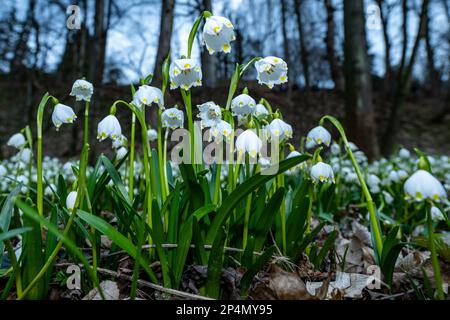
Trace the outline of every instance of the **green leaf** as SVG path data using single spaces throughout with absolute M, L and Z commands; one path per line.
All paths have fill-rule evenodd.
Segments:
M 206 295 L 211 298 L 218 299 L 220 292 L 220 278 L 222 269 L 223 261 L 223 256 L 224 248 L 226 237 L 226 233 L 223 227 L 218 230 L 218 231 L 213 243 L 210 255 L 208 262 L 208 267 L 206 287 Z
M 174 287 L 178 288 L 180 283 L 183 270 L 185 266 L 186 260 L 190 247 L 192 239 L 193 231 L 193 222 L 194 216 L 191 216 L 181 227 L 178 245 L 175 256 L 174 263 L 172 268 L 174 276 Z
M 30 227 L 23 227 L 21 228 L 13 229 L 5 232 L 1 232 L 0 235 L 0 242 L 2 242 L 9 239 L 17 236 L 30 231 L 33 229 Z
M 193 43 L 195 39 L 197 31 L 201 22 L 203 18 L 205 13 L 201 13 L 194 23 L 189 35 L 188 42 L 188 46 L 187 57 L 188 59 L 191 58 L 191 55 Z
M 6 198 L 3 203 L 3 205 L 0 212 L 0 230 L 2 230 L 6 232 L 9 228 L 12 215 L 14 208 L 14 199 L 17 195 L 20 189 L 20 186 L 17 186 Z M 0 241 L 0 264 L 1 266 L 3 255 L 4 249 L 4 245 L 3 241 Z
M 314 265 L 317 270 L 321 265 L 328 252 L 333 248 L 337 234 L 337 230 L 333 230 L 328 236 L 321 249 L 317 255 L 314 259 Z
M 279 169 L 277 173 L 273 175 L 261 175 L 261 173 L 256 174 L 237 187 L 224 201 L 211 225 L 206 238 L 206 243 L 212 243 L 221 226 L 225 223 L 239 202 L 251 193 L 276 176 L 310 158 L 308 155 L 301 155 L 282 161 L 279 165 Z
M 384 281 L 390 286 L 392 283 L 393 274 L 396 262 L 399 254 L 405 244 L 401 242 L 397 238 L 399 228 L 400 227 L 396 226 L 389 232 L 385 239 L 383 243 L 383 251 L 382 251 L 380 267 L 384 277 Z
M 247 270 L 244 274 L 241 280 L 240 284 L 240 288 L 241 296 L 246 296 L 251 284 L 253 279 L 259 271 L 261 271 L 267 263 L 272 257 L 276 249 L 276 247 L 275 246 L 271 246 L 260 256 L 256 259 L 255 263 L 249 268 Z

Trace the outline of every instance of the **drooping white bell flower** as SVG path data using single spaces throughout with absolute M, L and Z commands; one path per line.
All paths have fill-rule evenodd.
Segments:
M 77 197 L 77 193 L 76 191 L 72 191 L 67 195 L 66 202 L 66 206 L 69 211 L 72 212 L 75 206 L 76 199 Z
M 97 138 L 100 142 L 101 141 L 105 140 L 106 138 L 110 138 L 113 140 L 115 140 L 121 137 L 122 135 L 121 127 L 119 122 L 117 118 L 113 115 L 108 115 L 98 124 L 97 133 Z
M 432 220 L 437 221 L 441 221 L 445 220 L 444 213 L 442 213 L 440 209 L 435 206 L 432 206 L 431 211 Z
M 236 97 L 232 100 L 231 106 L 231 110 L 232 110 L 234 115 L 242 116 L 246 116 L 252 114 L 254 111 L 256 106 L 256 102 L 253 98 L 246 94 L 240 94 L 240 95 Z
M 270 56 L 255 62 L 255 67 L 257 71 L 257 79 L 260 84 L 264 84 L 271 88 L 275 85 L 279 85 L 288 81 L 287 71 L 288 73 L 288 67 L 285 61 L 280 58 L 272 56 Z
M 21 133 L 16 133 L 10 137 L 7 143 L 7 145 L 13 147 L 17 149 L 20 149 L 25 146 L 26 142 L 25 136 Z
M 398 170 L 397 173 L 400 180 L 403 180 L 407 178 L 408 177 L 408 173 L 405 170 L 401 169 L 402 170 Z
M 116 159 L 120 161 L 121 160 L 126 156 L 128 151 L 127 150 L 125 147 L 120 147 L 116 152 Z
M 5 166 L 1 164 L 0 165 L 0 177 L 2 177 L 6 175 L 7 174 L 7 170 Z
M 262 142 L 260 138 L 253 132 L 253 130 L 248 129 L 239 135 L 236 140 L 236 149 L 238 153 L 239 156 L 243 156 L 246 153 L 248 153 L 250 157 L 254 158 L 255 157 L 260 153 L 262 146 Z
M 52 117 L 52 121 L 55 126 L 57 131 L 58 131 L 61 125 L 67 123 L 73 123 L 77 118 L 77 117 L 72 108 L 66 105 L 58 103 L 54 108 L 53 110 Z
M 438 202 L 445 200 L 447 196 L 446 192 L 441 182 L 428 172 L 424 170 L 418 170 L 412 175 L 407 179 L 404 185 L 404 191 L 409 199 L 420 202 L 426 199 Z
M 49 185 L 47 185 L 44 191 L 45 196 L 49 197 L 53 195 L 53 192 L 57 189 L 56 186 L 57 185 L 51 184 Z
M 92 84 L 89 82 L 85 80 L 81 79 L 75 81 L 72 87 L 72 91 L 71 91 L 70 95 L 76 97 L 76 101 L 87 101 L 89 102 L 93 94 L 94 89 Z
M 335 143 L 332 143 L 330 149 L 331 153 L 334 155 L 339 155 L 341 150 L 340 151 L 340 147 L 339 144 Z
M 393 203 L 394 202 L 394 198 L 391 195 L 391 194 L 386 191 L 383 191 L 382 193 L 384 197 L 385 202 L 389 205 Z
M 23 163 L 27 164 L 31 161 L 32 153 L 31 149 L 29 148 L 25 148 L 20 151 L 19 152 L 17 156 L 18 160 L 22 162 Z
M 357 151 L 359 148 L 352 142 L 348 142 L 348 145 L 351 151 Z
M 404 148 L 401 148 L 398 153 L 400 158 L 404 159 L 408 159 L 410 156 L 410 151 Z
M 318 126 L 309 131 L 307 135 L 306 142 L 306 146 L 308 149 L 313 147 L 322 145 L 322 144 L 328 147 L 330 145 L 331 141 L 331 134 L 325 128 L 321 126 Z
M 178 128 L 182 128 L 184 124 L 184 116 L 183 111 L 180 110 L 176 108 L 169 108 L 171 109 L 166 109 L 162 114 L 162 123 L 163 127 L 169 128 L 173 130 Z
M 286 173 L 289 175 L 293 175 L 298 174 L 300 170 L 304 167 L 305 163 L 300 163 L 293 167 L 289 169 L 288 169 Z M 295 150 L 293 150 L 287 155 L 286 159 L 289 159 L 301 155 L 301 153 Z
M 172 89 L 181 88 L 185 90 L 189 90 L 192 86 L 196 87 L 202 85 L 202 72 L 198 62 L 192 59 L 178 59 L 173 61 L 170 67 L 169 73 L 170 77 L 170 88 Z
M 214 141 L 218 143 L 222 141 L 224 137 L 227 140 L 231 137 L 232 129 L 231 125 L 227 122 L 222 120 L 220 120 L 214 124 L 211 128 L 210 133 L 210 137 L 214 139 Z
M 310 171 L 310 175 L 313 181 L 317 183 L 318 182 L 333 182 L 334 184 L 334 174 L 332 169 L 330 165 L 327 164 L 322 162 L 317 163 L 311 167 Z
M 146 85 L 143 85 L 139 87 L 139 88 L 135 93 L 133 99 L 132 104 L 138 107 L 149 106 L 150 106 L 154 103 L 158 105 L 161 109 L 162 107 L 163 109 L 164 103 L 162 91 L 158 88 Z
M 272 139 L 277 139 L 281 141 L 285 139 L 292 138 L 293 131 L 291 125 L 287 124 L 287 123 L 280 119 L 274 119 L 267 127 L 268 130 Z
M 148 137 L 148 139 L 151 143 L 151 141 L 156 141 L 158 137 L 158 134 L 156 130 L 154 129 L 148 129 L 147 133 Z
M 203 128 L 207 127 L 211 127 L 218 123 L 221 119 L 222 115 L 221 111 L 220 106 L 216 105 L 214 102 L 210 101 L 197 106 L 200 112 L 197 117 L 201 118 L 201 127 Z
M 127 145 L 128 139 L 122 134 L 120 137 L 112 141 L 112 148 L 115 149 L 119 149 L 121 147 L 126 147 Z
M 379 190 L 379 186 L 381 182 L 381 181 L 378 176 L 377 176 L 374 174 L 369 174 L 367 177 L 367 185 L 368 185 L 370 189 L 377 189 L 377 186 Z
M 400 178 L 398 172 L 395 170 L 393 170 L 389 172 L 388 179 L 391 182 L 396 183 L 400 181 Z
M 263 104 L 257 104 L 253 113 L 253 114 L 256 118 L 260 120 L 265 118 L 265 117 L 269 115 L 269 112 Z
M 206 47 L 210 55 L 216 52 L 222 52 L 229 53 L 231 50 L 230 42 L 236 39 L 234 32 L 234 28 L 232 23 L 226 18 L 219 16 L 209 16 L 206 20 L 203 30 L 203 43 Z

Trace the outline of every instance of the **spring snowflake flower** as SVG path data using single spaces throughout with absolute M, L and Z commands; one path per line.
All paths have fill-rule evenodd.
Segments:
M 197 106 L 199 110 L 199 112 L 198 117 L 201 118 L 201 127 L 203 128 L 207 127 L 211 127 L 218 123 L 221 119 L 222 115 L 220 107 L 213 102 L 211 101 Z
M 52 117 L 52 121 L 55 126 L 57 131 L 58 131 L 61 125 L 64 124 L 69 123 L 73 123 L 77 118 L 77 117 L 72 108 L 66 105 L 58 103 L 54 108 L 53 110 Z
M 138 107 L 149 106 L 150 106 L 154 103 L 158 105 L 161 109 L 162 107 L 163 109 L 164 103 L 162 91 L 158 88 L 146 85 L 143 85 L 139 87 L 139 88 L 135 93 L 133 99 L 132 104 Z
M 404 148 L 402 148 L 400 149 L 398 154 L 400 158 L 404 159 L 408 159 L 410 156 L 410 151 Z
M 222 120 L 220 120 L 212 126 L 210 132 L 211 137 L 213 138 L 215 142 L 221 142 L 224 138 L 227 140 L 231 137 L 232 129 L 231 125 L 227 122 Z
M 311 179 L 315 182 L 333 182 L 334 184 L 334 174 L 332 169 L 330 165 L 327 164 L 322 162 L 317 163 L 311 167 L 310 172 Z
M 117 150 L 118 149 L 122 147 L 126 147 L 127 145 L 128 139 L 122 134 L 120 137 L 112 141 L 112 148 Z
M 70 95 L 76 97 L 76 101 L 87 101 L 89 102 L 93 94 L 94 89 L 92 84 L 89 82 L 85 80 L 81 79 L 75 81 L 72 87 L 72 91 L 71 91 Z
M 105 140 L 106 138 L 110 138 L 113 140 L 115 140 L 121 137 L 122 135 L 121 127 L 119 122 L 117 118 L 113 115 L 108 115 L 98 124 L 97 133 L 97 138 L 100 142 L 101 141 Z
M 398 172 L 394 170 L 390 171 L 387 179 L 391 182 L 394 183 L 396 183 L 400 181 L 400 178 Z
M 382 191 L 382 193 L 384 197 L 385 202 L 389 205 L 393 203 L 394 202 L 394 198 L 391 195 L 391 194 L 386 191 Z
M 151 143 L 151 141 L 156 141 L 158 137 L 157 131 L 153 129 L 148 129 L 147 134 L 148 135 L 148 139 Z
M 163 127 L 169 128 L 173 130 L 178 128 L 182 128 L 184 124 L 184 116 L 183 111 L 180 110 L 176 108 L 172 108 L 165 110 L 162 114 L 162 123 Z
M 231 110 L 232 110 L 234 115 L 241 116 L 246 116 L 252 114 L 254 111 L 256 106 L 256 102 L 253 98 L 246 94 L 240 94 L 240 95 L 236 97 L 232 100 L 231 106 Z
M 206 47 L 210 55 L 216 52 L 220 52 L 229 53 L 231 50 L 230 42 L 236 40 L 233 24 L 226 18 L 219 16 L 209 16 L 206 20 L 203 30 L 203 43 Z
M 181 88 L 185 90 L 189 90 L 192 86 L 196 87 L 202 85 L 202 72 L 198 62 L 192 59 L 178 59 L 173 61 L 170 67 L 169 73 L 170 77 L 170 88 L 172 89 Z
M 407 179 L 404 185 L 404 191 L 409 199 L 420 202 L 426 199 L 438 202 L 442 201 L 448 198 L 445 190 L 441 182 L 428 172 L 424 170 L 418 170 L 412 175 Z
M 288 69 L 286 62 L 280 58 L 271 56 L 270 56 L 255 62 L 255 67 L 257 71 L 257 79 L 260 84 L 264 84 L 271 88 L 275 85 L 279 85 L 288 81 L 287 73 Z
M 277 139 L 280 141 L 290 138 L 292 138 L 293 131 L 291 126 L 282 120 L 280 119 L 274 119 L 267 127 L 268 130 L 272 139 Z
M 116 152 L 116 159 L 120 161 L 121 160 L 126 156 L 128 151 L 127 150 L 125 147 L 120 147 Z
M 316 146 L 324 145 L 328 147 L 329 145 L 330 147 L 331 139 L 331 134 L 325 128 L 321 126 L 318 126 L 314 128 L 307 134 L 306 142 L 306 146 L 308 149 L 312 148 Z
M 381 181 L 378 176 L 377 176 L 374 174 L 369 174 L 367 177 L 367 184 L 371 192 L 375 193 L 379 193 L 380 191 L 380 185 Z
M 331 145 L 330 150 L 332 154 L 336 156 L 340 154 L 340 148 L 339 144 L 335 143 L 334 143 L 332 144 Z
M 252 130 L 248 129 L 239 135 L 236 140 L 236 149 L 238 153 L 239 156 L 243 156 L 246 153 L 248 153 L 250 157 L 254 158 L 260 153 L 262 146 L 262 142 L 261 140 Z
M 7 170 L 5 166 L 1 164 L 0 165 L 0 177 L 2 177 L 6 176 L 7 172 Z
M 17 155 L 17 157 L 18 161 L 23 162 L 21 163 L 28 164 L 31 160 L 32 156 L 32 152 L 30 148 L 23 148 Z
M 304 167 L 304 163 L 301 163 L 291 168 L 286 171 L 286 174 L 290 175 L 294 175 L 299 173 L 300 170 Z M 295 150 L 293 151 L 291 151 L 286 158 L 287 159 L 302 155 L 301 154 L 301 153 Z
M 7 145 L 13 147 L 17 149 L 20 149 L 25 146 L 26 142 L 25 136 L 21 133 L 17 133 L 13 135 L 12 135 L 7 142 Z
M 445 220 L 444 214 L 440 209 L 435 206 L 432 206 L 431 211 L 432 220 L 437 221 L 441 221 Z
M 253 113 L 253 114 L 256 118 L 260 120 L 263 119 L 269 115 L 269 112 L 263 104 L 257 104 Z
M 75 206 L 76 199 L 77 197 L 77 193 L 76 191 L 72 191 L 67 195 L 66 202 L 66 206 L 69 211 L 72 212 Z

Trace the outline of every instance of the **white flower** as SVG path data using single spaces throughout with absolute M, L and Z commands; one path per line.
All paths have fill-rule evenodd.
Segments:
M 432 206 L 431 211 L 432 220 L 437 221 L 441 221 L 445 220 L 445 218 L 442 212 L 436 206 Z
M 7 174 L 7 170 L 4 165 L 0 164 L 0 177 L 2 177 L 6 175 Z
M 373 174 L 369 174 L 367 178 L 367 184 L 369 187 L 370 188 L 375 188 L 380 186 L 378 185 L 382 182 L 381 181 L 378 176 L 377 176 Z
M 331 146 L 330 150 L 333 155 L 339 155 L 341 150 L 340 151 L 340 147 L 339 144 L 335 143 L 334 142 Z
M 119 149 L 121 147 L 126 147 L 128 139 L 127 141 L 127 139 L 125 135 L 124 137 L 123 133 L 120 137 L 112 141 L 112 148 L 115 149 Z
M 291 126 L 282 120 L 280 119 L 274 119 L 267 127 L 268 130 L 272 139 L 277 139 L 281 141 L 288 138 L 292 138 L 293 131 Z
M 44 191 L 44 194 L 48 197 L 52 196 L 53 195 L 53 191 L 56 190 L 56 186 L 53 184 L 49 184 L 51 185 L 47 185 Z
M 255 67 L 257 71 L 257 79 L 260 84 L 264 84 L 271 88 L 275 85 L 281 84 L 287 82 L 288 79 L 287 74 L 288 68 L 286 62 L 280 58 L 271 56 L 270 56 L 255 62 Z
M 151 106 L 152 103 L 156 103 L 161 108 L 163 108 L 164 104 L 163 95 L 161 90 L 155 87 L 150 86 L 146 85 L 143 85 L 139 87 L 139 89 L 135 92 L 132 104 L 138 107 L 147 106 Z
M 30 148 L 24 148 L 23 150 L 19 151 L 18 156 L 18 160 L 24 163 L 29 163 L 31 159 L 32 155 L 32 152 Z
M 185 90 L 189 89 L 193 86 L 201 86 L 202 82 L 202 72 L 198 62 L 192 59 L 178 59 L 173 61 L 170 67 L 169 76 L 170 74 L 170 88 L 172 89 L 181 88 Z
M 201 127 L 203 128 L 207 127 L 211 127 L 221 120 L 222 115 L 220 107 L 213 102 L 211 101 L 197 106 L 200 112 L 198 116 L 199 117 L 201 118 Z
M 382 192 L 386 203 L 389 204 L 389 205 L 393 203 L 394 199 L 391 195 L 391 194 L 385 191 Z
M 358 147 L 352 142 L 348 142 L 348 145 L 351 151 L 357 151 L 358 149 Z
M 408 177 L 408 173 L 404 170 L 398 170 L 397 173 L 400 180 L 403 180 L 407 178 Z
M 56 130 L 59 130 L 60 126 L 64 123 L 73 123 L 77 118 L 77 117 L 72 108 L 63 104 L 58 103 L 54 108 L 53 110 L 52 117 L 52 121 L 56 128 Z
M 300 163 L 293 167 L 289 169 L 288 169 L 286 173 L 289 175 L 294 175 L 299 173 L 300 169 L 302 169 L 304 165 L 304 163 Z M 301 154 L 301 153 L 295 150 L 293 151 L 291 151 L 286 158 L 287 159 L 294 158 L 292 157 L 300 156 Z
M 399 153 L 400 158 L 405 159 L 409 158 L 410 156 L 410 151 L 404 148 L 402 148 L 400 149 L 398 155 Z
M 120 161 L 121 160 L 126 156 L 128 151 L 127 150 L 125 147 L 120 147 L 116 152 L 116 159 Z
M 213 138 L 215 142 L 221 142 L 223 138 L 228 139 L 231 137 L 232 129 L 231 125 L 227 122 L 222 120 L 220 120 L 214 124 L 211 128 L 210 133 L 211 137 Z
M 72 90 L 70 94 L 71 96 L 75 96 L 77 101 L 82 101 L 82 100 L 86 101 L 90 101 L 92 95 L 94 90 L 93 85 L 89 82 L 85 80 L 81 79 L 75 81 L 72 87 Z
M 315 165 L 311 167 L 310 171 L 310 175 L 313 181 L 316 182 L 327 182 L 329 181 L 334 183 L 334 176 L 333 171 L 330 165 L 327 164 L 322 162 L 319 162 L 315 164 Z
M 390 171 L 388 176 L 388 180 L 394 183 L 396 183 L 400 181 L 400 179 L 399 175 L 397 171 L 393 170 L 394 171 Z
M 264 118 L 269 115 L 269 112 L 263 104 L 257 104 L 253 113 L 253 114 L 256 118 L 260 120 Z
M 97 133 L 97 139 L 99 139 L 99 141 L 103 141 L 107 138 L 112 138 L 110 139 L 115 140 L 122 136 L 122 133 L 120 124 L 117 118 L 113 115 L 108 115 L 98 124 Z
M 232 110 L 235 115 L 246 116 L 253 113 L 255 109 L 256 105 L 256 103 L 254 99 L 248 95 L 246 94 L 240 94 L 240 95 L 236 97 L 232 100 L 231 107 Z
M 149 141 L 153 141 L 157 140 L 158 136 L 157 131 L 153 129 L 149 129 L 147 132 L 148 138 Z
M 184 116 L 183 111 L 180 110 L 176 108 L 172 108 L 165 110 L 162 114 L 162 123 L 163 127 L 167 127 L 173 130 L 177 128 L 182 128 L 184 123 Z
M 76 191 L 72 191 L 67 195 L 66 202 L 66 206 L 69 211 L 73 211 L 73 209 L 74 209 L 77 196 L 77 192 Z
M 248 129 L 239 135 L 236 140 L 236 149 L 240 157 L 241 156 L 246 152 L 253 158 L 256 157 L 258 153 L 260 153 L 261 148 L 262 146 L 262 142 L 261 140 L 252 130 Z
M 306 142 L 306 146 L 308 149 L 313 147 L 322 145 L 322 144 L 328 147 L 330 145 L 331 141 L 331 134 L 325 128 L 321 126 L 318 126 L 314 128 L 307 134 Z
M 404 185 L 404 191 L 408 198 L 412 199 L 419 202 L 427 199 L 439 202 L 446 199 L 447 195 L 445 190 L 442 184 L 432 175 L 428 172 L 424 170 L 419 170 L 407 179 Z
M 8 146 L 14 147 L 18 149 L 20 149 L 26 144 L 26 140 L 24 135 L 21 133 L 16 133 L 10 137 L 7 143 Z
M 231 49 L 230 42 L 236 39 L 234 32 L 234 28 L 231 22 L 226 18 L 219 16 L 209 16 L 206 20 L 203 30 L 203 44 L 206 45 L 209 54 L 213 54 L 215 52 L 222 52 L 229 53 Z

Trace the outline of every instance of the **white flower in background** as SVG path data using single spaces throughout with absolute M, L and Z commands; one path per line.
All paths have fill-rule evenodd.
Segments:
M 151 141 L 156 141 L 158 137 L 158 134 L 156 130 L 154 129 L 150 129 L 147 131 L 148 139 L 151 143 Z
M 214 102 L 210 101 L 197 106 L 200 112 L 197 117 L 201 118 L 201 127 L 203 128 L 208 127 L 212 127 L 213 126 L 221 120 L 222 115 L 221 111 L 220 106 L 216 105 Z
M 257 156 L 260 152 L 262 146 L 262 142 L 261 140 L 252 130 L 248 129 L 239 135 L 236 140 L 236 149 L 238 153 L 239 156 L 244 156 L 245 152 L 249 154 L 249 156 L 253 158 Z
M 334 176 L 333 171 L 330 165 L 327 164 L 322 162 L 317 163 L 311 167 L 310 171 L 310 175 L 313 181 L 317 183 L 318 182 L 333 182 L 334 184 Z
M 377 175 L 373 174 L 369 174 L 367 177 L 367 184 L 372 192 L 376 193 L 380 192 L 380 185 L 381 181 Z
M 54 108 L 53 110 L 52 117 L 52 121 L 55 126 L 57 131 L 58 131 L 61 125 L 64 124 L 69 123 L 73 123 L 77 118 L 77 117 L 72 108 L 66 105 L 58 103 Z
M 213 54 L 215 52 L 222 52 L 229 53 L 231 49 L 230 42 L 236 39 L 234 32 L 234 28 L 232 23 L 226 18 L 219 16 L 209 16 L 206 20 L 203 30 L 203 44 L 206 45 L 209 54 Z
M 181 88 L 185 90 L 189 90 L 193 86 L 202 86 L 202 72 L 198 62 L 192 59 L 177 59 L 172 62 L 169 73 L 170 77 L 170 88 L 172 89 Z
M 52 184 L 48 185 L 47 185 L 44 191 L 45 196 L 49 197 L 53 195 L 53 191 L 56 191 L 56 185 Z
M 398 169 L 397 174 L 400 180 L 406 180 L 404 179 L 408 178 L 409 175 L 408 174 L 405 170 L 399 170 Z
M 382 193 L 384 197 L 385 202 L 389 205 L 393 203 L 394 199 L 391 195 L 391 194 L 386 191 L 383 191 Z
M 71 91 L 70 95 L 76 97 L 76 101 L 82 101 L 82 100 L 86 101 L 90 101 L 91 98 L 93 94 L 94 89 L 92 84 L 89 82 L 85 80 L 81 79 L 75 81 L 72 87 L 72 91 Z
M 288 81 L 287 73 L 288 69 L 286 62 L 280 58 L 271 56 L 262 59 L 255 62 L 255 67 L 257 71 L 257 79 L 260 84 L 264 84 L 271 88 L 275 85 L 284 83 Z
M 256 118 L 260 120 L 265 118 L 265 117 L 269 115 L 269 112 L 263 104 L 257 104 L 253 113 L 253 114 Z
M 77 192 L 75 191 L 73 191 L 69 193 L 66 199 L 66 206 L 69 211 L 73 211 L 73 209 L 74 209 L 77 196 Z
M 16 133 L 10 137 L 7 143 L 7 145 L 13 147 L 17 149 L 21 149 L 24 145 L 25 147 L 26 141 L 25 136 L 21 133 Z
M 431 211 L 432 220 L 437 221 L 441 221 L 445 220 L 444 213 L 442 213 L 440 209 L 435 206 L 432 206 Z
M 262 171 L 263 170 L 267 169 L 271 166 L 271 162 L 270 158 L 262 157 L 261 156 L 258 160 L 258 164 L 260 165 Z
M 325 128 L 321 126 L 318 126 L 309 131 L 307 135 L 306 142 L 306 148 L 312 148 L 316 146 L 324 145 L 328 147 L 329 145 L 330 147 L 331 139 L 331 134 Z
M 163 127 L 169 128 L 173 130 L 177 128 L 182 128 L 184 124 L 184 116 L 183 111 L 180 110 L 176 108 L 169 108 L 171 109 L 166 109 L 162 114 L 162 123 Z
M 419 202 L 427 199 L 439 202 L 445 200 L 447 196 L 446 192 L 441 182 L 428 172 L 424 170 L 418 170 L 412 175 L 407 179 L 404 185 L 404 191 L 409 199 L 412 199 Z
M 401 148 L 398 153 L 400 158 L 405 159 L 409 158 L 410 156 L 410 151 L 404 148 Z
M 127 145 L 128 139 L 122 134 L 120 137 L 112 141 L 112 148 L 115 149 L 119 149 L 121 147 L 126 147 Z
M 149 106 L 150 106 L 154 103 L 158 105 L 161 109 L 162 107 L 163 109 L 164 103 L 162 91 L 158 88 L 146 85 L 143 85 L 139 87 L 139 88 L 135 93 L 133 99 L 132 104 L 138 107 Z
M 111 138 L 112 140 L 116 140 L 122 136 L 122 132 L 120 124 L 117 118 L 113 115 L 108 115 L 98 124 L 97 133 L 97 138 L 99 141 L 103 141 L 107 138 Z
M 340 151 L 340 147 L 339 144 L 335 143 L 332 143 L 330 149 L 331 153 L 336 156 L 337 155 L 339 155 L 341 150 Z
M 248 95 L 246 94 L 240 94 L 239 96 L 235 97 L 232 101 L 231 105 L 231 109 L 235 115 L 245 116 L 249 115 L 253 113 L 256 107 L 256 103 L 254 99 Z
M 396 183 L 400 181 L 400 179 L 399 175 L 397 171 L 393 170 L 394 171 L 390 171 L 388 176 L 388 180 L 391 182 Z
M 120 147 L 116 152 L 116 159 L 120 161 L 121 160 L 126 156 L 128 151 L 127 150 L 125 147 Z
M 0 164 L 0 177 L 2 177 L 6 175 L 7 174 L 7 170 L 4 165 Z
M 348 145 L 351 151 L 357 151 L 358 149 L 358 147 L 352 142 L 348 142 Z
M 19 151 L 18 156 L 18 160 L 22 162 L 27 164 L 31 161 L 32 153 L 31 149 L 29 148 L 24 148 L 23 150 Z
M 289 175 L 293 175 L 298 174 L 300 170 L 304 167 L 304 163 L 301 163 L 287 170 L 286 173 Z M 295 150 L 293 151 L 292 151 L 287 155 L 286 159 L 289 159 L 301 155 L 301 153 Z
M 219 120 L 218 122 L 211 127 L 210 134 L 212 138 L 213 138 L 215 142 L 221 142 L 224 138 L 227 140 L 231 137 L 232 129 L 231 125 L 227 122 L 222 120 Z
M 291 126 L 282 120 L 280 119 L 274 119 L 267 127 L 268 130 L 272 139 L 277 139 L 281 141 L 285 139 L 292 138 L 293 131 Z

